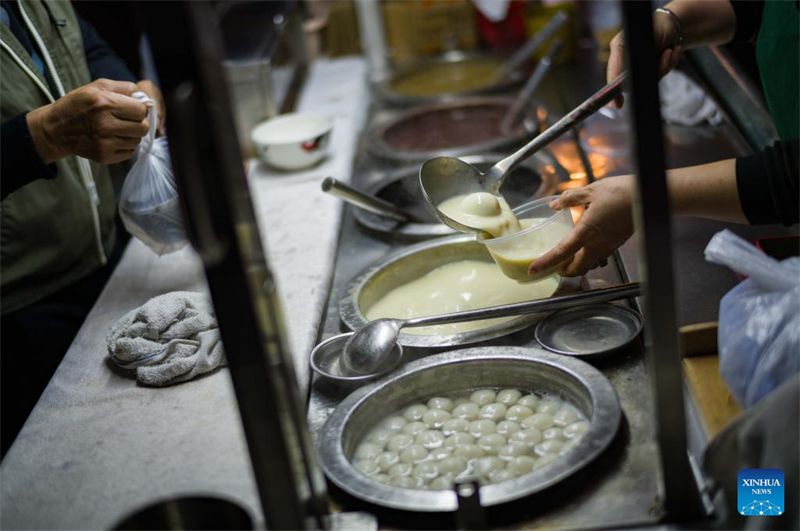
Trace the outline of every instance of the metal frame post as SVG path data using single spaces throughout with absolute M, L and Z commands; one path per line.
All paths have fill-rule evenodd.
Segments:
M 688 459 L 680 346 L 676 316 L 670 206 L 666 177 L 664 147 L 658 87 L 657 54 L 653 38 L 652 5 L 647 1 L 622 0 L 626 38 L 626 48 L 631 92 L 628 99 L 630 107 L 631 150 L 636 168 L 636 199 L 634 203 L 634 218 L 636 228 L 640 278 L 645 288 L 645 342 L 654 398 L 654 410 L 663 486 L 663 497 L 668 520 L 687 521 L 702 518 L 700 496 L 692 475 Z
M 267 529 L 325 529 L 327 512 L 325 483 L 311 443 L 293 364 L 288 352 L 274 279 L 267 265 L 243 166 L 222 67 L 221 46 L 211 5 L 203 0 L 179 2 L 144 2 L 140 3 L 166 103 L 171 153 L 186 223 L 193 245 L 202 258 L 219 324 Z

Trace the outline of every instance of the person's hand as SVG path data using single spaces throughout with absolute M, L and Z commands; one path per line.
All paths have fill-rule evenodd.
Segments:
M 606 177 L 585 187 L 566 191 L 549 205 L 558 211 L 568 207 L 585 206 L 584 211 L 574 230 L 550 251 L 532 263 L 528 273 L 532 275 L 551 268 L 571 258 L 560 272 L 564 276 L 579 276 L 596 267 L 633 234 L 632 206 L 633 176 Z
M 679 38 L 676 25 L 670 16 L 659 13 L 654 13 L 653 25 L 654 29 L 654 39 L 656 48 L 659 52 L 659 77 L 660 79 L 679 64 L 682 49 L 677 45 Z M 625 70 L 625 35 L 621 30 L 610 42 L 610 54 L 607 66 L 607 82 L 610 83 Z M 621 108 L 625 100 L 620 94 L 615 100 L 617 108 Z
M 136 86 L 138 90 L 143 92 L 149 96 L 149 97 L 157 102 L 158 115 L 157 136 L 163 136 L 165 133 L 165 121 L 166 109 L 161 91 L 155 84 L 148 80 L 142 80 L 137 83 Z
M 28 113 L 27 119 L 32 138 L 42 160 L 47 164 L 73 154 L 104 164 L 111 164 L 131 158 L 141 139 L 149 130 L 146 106 L 130 96 L 138 89 L 134 83 L 100 79 L 70 92 L 55 102 Z

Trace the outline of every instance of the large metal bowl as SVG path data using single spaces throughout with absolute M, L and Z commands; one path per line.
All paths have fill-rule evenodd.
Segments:
M 368 308 L 392 289 L 419 278 L 435 268 L 452 262 L 469 259 L 493 262 L 492 258 L 483 244 L 478 243 L 473 235 L 455 235 L 412 245 L 392 254 L 362 271 L 348 285 L 345 296 L 339 303 L 341 320 L 352 330 L 357 330 L 369 322 L 362 309 Z M 540 321 L 547 313 L 518 316 L 508 321 L 478 330 L 446 335 L 419 335 L 400 332 L 398 341 L 404 347 L 435 348 L 468 345 L 508 335 Z M 580 284 L 580 277 L 562 277 L 555 294 L 563 294 L 577 291 Z
M 328 478 L 347 493 L 365 501 L 394 509 L 429 512 L 449 512 L 457 509 L 457 500 L 454 491 L 428 491 L 400 488 L 379 483 L 358 471 L 349 461 L 359 441 L 382 420 L 409 404 L 434 396 L 487 387 L 510 387 L 525 390 L 539 390 L 554 393 L 571 402 L 585 414 L 590 423 L 589 429 L 577 445 L 551 464 L 524 476 L 498 484 L 481 487 L 480 498 L 483 506 L 493 506 L 534 494 L 559 482 L 586 466 L 606 449 L 612 441 L 620 425 L 621 413 L 619 402 L 613 387 L 606 377 L 591 365 L 576 359 L 549 353 L 539 348 L 507 347 L 481 347 L 444 353 L 411 363 L 380 381 L 356 391 L 344 400 L 332 413 L 319 433 L 318 448 L 322 467 Z
M 477 60 L 495 59 L 501 62 L 507 57 L 503 56 L 476 52 L 452 51 L 426 60 L 414 65 L 399 68 L 386 80 L 376 87 L 378 96 L 385 103 L 397 106 L 415 105 L 427 103 L 450 101 L 468 96 L 475 96 L 501 92 L 510 90 L 520 84 L 525 78 L 529 70 L 527 65 L 521 67 L 510 75 L 480 89 L 469 91 L 452 92 L 426 96 L 417 96 L 405 94 L 396 91 L 392 87 L 398 80 L 420 71 L 429 69 L 434 70 L 439 66 L 444 64 L 461 63 Z
M 435 218 L 425 206 L 419 183 L 419 165 L 411 165 L 392 172 L 367 189 L 369 193 L 395 204 L 401 209 L 414 215 L 420 222 L 400 223 L 385 217 L 376 215 L 363 209 L 355 209 L 354 214 L 357 221 L 368 229 L 400 238 L 419 239 L 455 234 L 455 231 Z M 512 208 L 534 199 L 556 194 L 557 183 L 569 180 L 569 174 L 549 151 L 540 151 L 516 168 L 504 182 L 501 192 Z M 481 171 L 485 171 L 504 157 L 499 154 L 482 155 L 463 157 L 463 160 L 477 167 Z
M 530 106 L 525 109 L 522 121 L 522 127 L 514 134 L 478 143 L 466 144 L 455 148 L 421 151 L 415 151 L 400 149 L 389 144 L 385 139 L 387 132 L 393 127 L 403 122 L 412 120 L 421 115 L 433 112 L 447 111 L 458 112 L 462 109 L 469 107 L 494 106 L 508 108 L 515 99 L 507 97 L 475 97 L 453 101 L 415 107 L 384 123 L 375 126 L 367 135 L 366 147 L 371 154 L 383 159 L 396 162 L 406 162 L 421 161 L 440 156 L 458 157 L 472 154 L 508 150 L 522 143 L 538 129 L 538 121 L 534 108 Z

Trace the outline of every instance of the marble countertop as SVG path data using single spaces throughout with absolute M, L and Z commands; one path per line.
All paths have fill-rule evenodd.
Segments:
M 127 312 L 159 294 L 179 290 L 207 290 L 202 265 L 191 248 L 159 258 L 138 241 L 132 240 L 117 268 L 0 468 L 0 528 L 63 529 L 109 528 L 134 510 L 160 498 L 194 494 L 215 495 L 240 502 L 257 522 L 263 522 L 241 424 L 228 372 L 225 368 L 185 384 L 164 388 L 146 388 L 108 362 L 105 337 L 111 325 Z M 367 114 L 366 68 L 361 57 L 314 62 L 297 110 L 324 113 L 335 120 L 329 158 L 311 170 L 278 175 L 259 162 L 251 162 L 248 169 L 254 207 L 271 268 L 277 280 L 290 345 L 302 395 L 309 385 L 308 355 L 315 342 L 330 286 L 342 212 L 341 202 L 320 192 L 320 180 L 329 175 L 349 181 L 358 138 Z

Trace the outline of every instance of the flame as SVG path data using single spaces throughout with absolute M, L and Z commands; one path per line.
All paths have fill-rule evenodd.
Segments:
M 579 180 L 586 181 L 587 177 L 587 176 L 586 172 L 581 171 L 577 171 L 570 174 L 570 180 Z
M 557 188 L 557 192 L 561 193 L 567 190 L 583 187 L 587 184 L 585 180 L 584 181 L 576 180 L 572 180 L 570 181 L 558 183 Z

